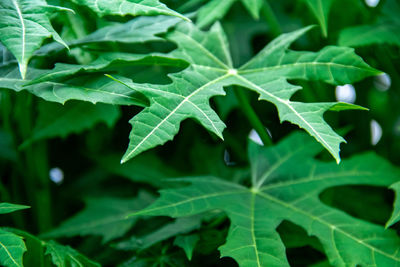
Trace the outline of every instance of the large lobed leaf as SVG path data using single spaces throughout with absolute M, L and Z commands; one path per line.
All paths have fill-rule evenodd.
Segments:
M 369 66 L 349 48 L 328 46 L 317 52 L 293 51 L 288 49 L 289 45 L 310 29 L 309 27 L 282 35 L 274 40 L 251 60 L 239 68 L 233 68 L 226 37 L 221 27 L 217 24 L 208 32 L 201 32 L 190 23 L 182 24 L 177 30 L 168 35 L 168 39 L 178 44 L 178 48 L 171 55 L 190 62 L 190 67 L 179 73 L 171 75 L 172 83 L 168 85 L 139 84 L 125 81 L 126 85 L 139 91 L 148 97 L 151 101 L 150 105 L 130 121 L 133 127 L 128 148 L 122 160 L 124 162 L 144 151 L 172 139 L 179 129 L 180 122 L 187 118 L 194 118 L 210 131 L 222 138 L 222 131 L 226 126 L 211 108 L 209 104 L 209 98 L 218 95 L 224 95 L 223 86 L 236 85 L 243 86 L 260 94 L 260 99 L 272 102 L 278 109 L 281 121 L 289 121 L 303 128 L 327 149 L 339 163 L 339 144 L 345 140 L 335 133 L 323 119 L 324 112 L 328 110 L 358 109 L 360 107 L 343 103 L 303 103 L 290 100 L 291 96 L 302 87 L 288 83 L 287 79 L 317 80 L 332 84 L 343 84 L 352 83 L 379 72 Z
M 191 215 L 211 210 L 223 210 L 232 221 L 226 243 L 220 247 L 221 256 L 233 257 L 241 267 L 260 266 L 289 266 L 286 256 L 285 247 L 276 229 L 285 219 L 304 228 L 310 236 L 316 236 L 321 243 L 331 265 L 336 266 L 400 266 L 400 240 L 395 231 L 352 217 L 340 210 L 327 206 L 320 201 L 319 196 L 326 189 L 337 186 L 354 185 L 388 186 L 398 180 L 400 171 L 372 152 L 344 160 L 340 165 L 330 162 L 323 162 L 313 158 L 321 151 L 321 147 L 304 134 L 295 133 L 274 147 L 264 148 L 252 143 L 249 147 L 249 157 L 252 171 L 250 188 L 213 177 L 198 177 L 179 179 L 179 182 L 190 183 L 187 187 L 176 189 L 162 190 L 160 198 L 154 204 L 135 215 L 144 215 L 180 217 Z
M 5 1 L 0 1 L 0 40 L 12 53 L 16 58 L 18 60 L 20 73 L 23 79 L 25 78 L 28 63 L 33 54 L 41 45 L 44 39 L 52 37 L 56 41 L 66 46 L 67 46 L 58 34 L 52 27 L 48 16 L 55 10 L 67 10 L 67 9 L 59 7 L 47 5 L 46 0 L 7 0 Z

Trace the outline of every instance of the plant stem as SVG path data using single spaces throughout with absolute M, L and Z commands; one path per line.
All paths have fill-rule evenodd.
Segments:
M 24 170 L 21 173 L 24 179 L 23 184 L 32 209 L 32 213 L 35 214 L 36 224 L 36 230 L 39 232 L 43 232 L 51 228 L 52 222 L 51 207 L 50 186 L 48 174 L 48 163 L 47 148 L 45 142 L 38 142 L 19 152 L 19 157 L 21 160 L 19 169 Z M 30 137 L 32 133 L 34 117 L 33 111 L 35 102 L 31 94 L 18 94 L 15 110 L 16 119 L 19 121 L 19 132 L 21 140 L 18 141 L 18 143 Z
M 264 0 L 264 3 L 261 10 L 261 16 L 265 19 L 269 26 L 273 37 L 275 37 L 279 36 L 282 32 L 282 30 L 278 21 L 273 10 L 270 5 L 268 1 L 269 0 Z
M 249 102 L 249 100 L 243 89 L 238 87 L 234 87 L 233 89 L 237 98 L 241 108 L 248 119 L 253 128 L 254 128 L 260 137 L 265 147 L 266 146 L 270 146 L 273 144 L 271 139 L 266 129 L 251 106 Z

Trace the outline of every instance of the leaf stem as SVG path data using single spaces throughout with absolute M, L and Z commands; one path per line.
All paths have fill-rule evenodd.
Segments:
M 275 37 L 279 36 L 282 32 L 281 26 L 280 25 L 275 14 L 268 1 L 269 0 L 264 0 L 264 2 L 261 11 L 261 16 L 265 19 L 269 26 L 273 37 Z
M 269 146 L 273 145 L 272 141 L 266 129 L 251 106 L 249 102 L 249 100 L 243 89 L 235 86 L 233 89 L 241 108 L 248 119 L 253 128 L 254 128 L 260 137 L 264 145 L 265 146 Z

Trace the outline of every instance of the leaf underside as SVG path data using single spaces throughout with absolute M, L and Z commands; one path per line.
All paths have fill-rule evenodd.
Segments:
M 394 231 L 353 217 L 337 209 L 327 206 L 320 201 L 319 196 L 326 188 L 345 185 L 362 185 L 387 186 L 398 180 L 400 172 L 380 157 L 370 153 L 344 160 L 340 165 L 320 161 L 312 158 L 321 151 L 321 147 L 304 134 L 295 133 L 274 147 L 265 148 L 250 143 L 249 151 L 252 173 L 252 187 L 249 188 L 213 177 L 198 177 L 179 179 L 179 182 L 188 182 L 189 186 L 177 189 L 162 190 L 160 198 L 150 206 L 136 215 L 168 216 L 175 217 L 187 216 L 211 210 L 222 210 L 227 214 L 231 223 L 226 243 L 220 247 L 221 255 L 234 258 L 241 267 L 260 266 L 289 266 L 286 256 L 284 245 L 276 229 L 284 219 L 302 227 L 311 236 L 317 237 L 321 243 L 331 265 L 336 266 L 400 266 L 400 240 Z

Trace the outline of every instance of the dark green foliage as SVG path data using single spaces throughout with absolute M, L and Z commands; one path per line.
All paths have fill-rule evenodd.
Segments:
M 1 0 L 0 7 L 0 265 L 8 267 L 93 266 L 199 266 L 364 266 L 389 267 L 400 266 L 400 157 L 400 76 L 399 1 L 381 0 L 375 8 L 360 0 L 82 0 Z M 347 92 L 347 100 L 340 93 Z

